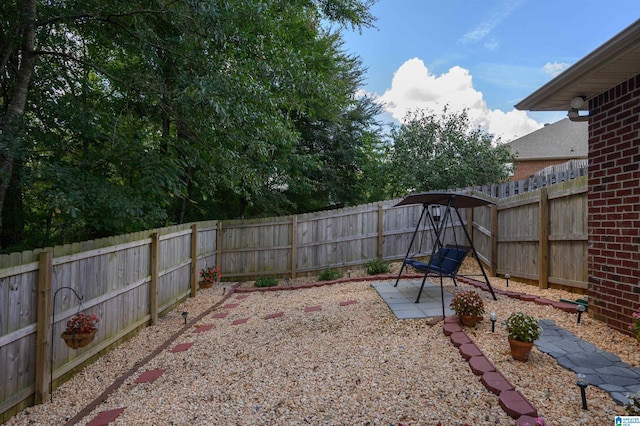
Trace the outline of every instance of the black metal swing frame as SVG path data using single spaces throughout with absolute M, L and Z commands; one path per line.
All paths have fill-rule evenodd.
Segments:
M 455 278 L 462 261 L 469 251 L 472 251 L 480 269 L 485 282 L 494 300 L 497 300 L 483 265 L 474 246 L 471 238 L 465 226 L 461 226 L 469 246 L 458 246 L 454 231 L 455 245 L 443 245 L 448 221 L 453 225 L 453 213 L 454 211 L 460 223 L 464 224 L 458 208 L 473 208 L 494 204 L 493 202 L 469 195 L 456 193 L 442 193 L 426 192 L 407 196 L 395 206 L 415 204 L 422 204 L 423 208 L 401 267 L 394 287 L 398 285 L 404 268 L 408 265 L 424 273 L 419 292 L 415 303 L 419 303 L 426 280 L 429 274 L 437 274 L 440 279 L 440 283 L 442 307 L 442 315 L 445 316 L 443 277 L 450 277 L 457 286 Z M 435 237 L 431 254 L 428 262 L 421 262 L 412 258 L 411 251 L 417 235 L 424 220 L 428 220 L 435 233 Z M 444 207 L 444 214 L 441 218 L 433 215 L 430 208 L 433 206 Z

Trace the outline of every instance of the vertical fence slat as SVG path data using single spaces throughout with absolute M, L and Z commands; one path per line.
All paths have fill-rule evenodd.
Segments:
M 378 203 L 378 212 L 377 216 L 378 222 L 377 224 L 378 228 L 378 235 L 377 256 L 379 260 L 384 258 L 383 246 L 384 248 L 384 214 L 383 207 L 382 203 Z
M 152 233 L 151 252 L 151 272 L 150 293 L 149 297 L 150 303 L 150 308 L 151 324 L 156 326 L 158 319 L 158 297 L 159 259 L 159 237 L 158 233 Z
M 291 225 L 291 267 L 291 272 L 290 274 L 292 279 L 296 279 L 297 270 L 296 266 L 297 262 L 297 215 L 293 215 Z
M 549 243 L 548 245 L 549 225 L 548 196 L 547 187 L 542 187 L 540 190 L 540 198 L 538 207 L 539 233 L 538 262 L 538 278 L 539 288 L 544 289 L 548 288 L 548 257 Z
M 198 228 L 196 224 L 192 225 L 191 240 L 191 254 L 190 277 L 190 285 L 191 297 L 195 297 L 197 292 L 196 286 L 198 278 L 198 271 L 197 267 L 198 263 Z
M 495 276 L 497 272 L 498 264 L 498 212 L 497 205 L 491 205 L 490 210 L 491 241 L 490 244 L 490 275 Z
M 41 404 L 49 393 L 50 365 L 50 345 L 53 343 L 50 341 L 51 329 L 52 302 L 51 297 L 52 269 L 52 256 L 50 251 L 40 253 L 38 277 L 37 325 L 36 338 L 36 365 L 35 388 L 35 404 Z

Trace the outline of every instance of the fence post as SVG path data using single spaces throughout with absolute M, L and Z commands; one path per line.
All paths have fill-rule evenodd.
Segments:
M 50 390 L 49 391 L 50 365 L 50 346 L 54 343 L 50 341 L 51 329 L 52 305 L 51 295 L 52 273 L 52 255 L 50 251 L 45 251 L 40 253 L 39 258 L 37 308 L 36 346 L 35 381 L 35 404 L 39 404 L 43 403 Z
M 466 218 L 467 222 L 466 227 L 467 225 L 467 232 L 471 239 L 470 244 L 473 245 L 474 237 L 473 223 L 474 217 L 474 208 L 467 208 L 469 209 L 465 209 Z
M 195 297 L 197 289 L 196 286 L 198 279 L 198 272 L 197 268 L 198 262 L 198 231 L 197 224 L 192 224 L 191 245 L 191 274 L 190 281 L 191 297 Z
M 158 269 L 159 259 L 159 237 L 158 233 L 152 233 L 151 250 L 151 271 L 150 294 L 150 307 L 151 325 L 156 325 L 158 320 L 158 281 L 159 273 Z
M 490 254 L 491 258 L 489 267 L 491 276 L 496 276 L 497 272 L 498 262 L 497 256 L 498 250 L 498 208 L 497 204 L 493 204 L 490 206 L 491 210 L 491 239 Z
M 295 280 L 297 273 L 297 215 L 293 215 L 292 219 L 291 240 L 291 278 Z
M 378 232 L 377 251 L 377 255 L 378 259 L 382 260 L 384 255 L 383 251 L 384 235 L 384 213 L 382 203 L 378 203 Z
M 538 273 L 539 289 L 547 289 L 548 287 L 548 225 L 549 220 L 548 207 L 548 195 L 547 186 L 540 188 L 539 215 L 539 239 L 538 262 Z
M 215 265 L 220 266 L 221 272 L 225 273 L 222 270 L 222 223 L 220 220 L 217 224 L 216 239 L 216 260 Z

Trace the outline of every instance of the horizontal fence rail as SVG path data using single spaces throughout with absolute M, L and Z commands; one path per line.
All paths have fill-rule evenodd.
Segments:
M 420 228 L 410 251 L 409 246 L 422 210 L 422 205 L 396 206 L 398 199 L 354 207 L 285 217 L 237 221 L 212 221 L 189 224 L 50 248 L 0 256 L 0 420 L 4 421 L 20 410 L 47 397 L 51 378 L 54 388 L 64 381 L 74 370 L 143 327 L 156 322 L 158 317 L 188 296 L 195 296 L 200 270 L 208 266 L 219 265 L 225 280 L 249 280 L 263 276 L 292 277 L 313 274 L 328 268 L 346 269 L 362 265 L 376 258 L 391 261 L 400 260 L 406 255 L 429 255 L 434 245 L 433 229 Z M 478 255 L 492 275 L 509 273 L 513 277 L 537 281 L 541 287 L 560 286 L 581 290 L 587 287 L 586 176 L 504 198 L 492 198 L 496 205 L 460 210 L 462 221 L 449 224 L 444 244 L 466 244 L 463 226 L 471 236 Z M 96 339 L 86 347 L 72 350 L 59 338 L 68 319 L 80 311 L 100 317 Z M 60 290 L 53 305 L 53 295 L 63 287 L 71 287 L 83 300 L 78 300 L 70 291 Z

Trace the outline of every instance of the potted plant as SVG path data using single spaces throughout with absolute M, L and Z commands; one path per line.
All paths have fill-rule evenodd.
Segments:
M 200 273 L 201 280 L 199 282 L 200 288 L 209 288 L 213 286 L 221 277 L 220 269 L 219 265 L 214 267 L 207 267 L 201 270 Z
M 516 360 L 527 362 L 534 341 L 538 339 L 542 333 L 542 329 L 539 325 L 538 320 L 531 316 L 521 312 L 514 312 L 506 319 L 504 324 L 507 331 L 512 357 Z
M 636 338 L 640 340 L 640 308 L 638 308 L 638 310 L 632 313 L 633 320 L 629 326 L 629 329 L 632 330 L 636 337 Z
M 465 326 L 474 327 L 476 324 L 478 316 L 482 315 L 485 311 L 483 301 L 478 293 L 472 290 L 463 290 L 455 295 L 450 303 L 450 307 L 455 311 L 461 322 Z
M 95 314 L 90 314 L 78 313 L 67 321 L 65 330 L 61 336 L 69 347 L 76 349 L 87 345 L 92 342 L 97 332 L 97 328 L 96 325 L 99 319 Z

